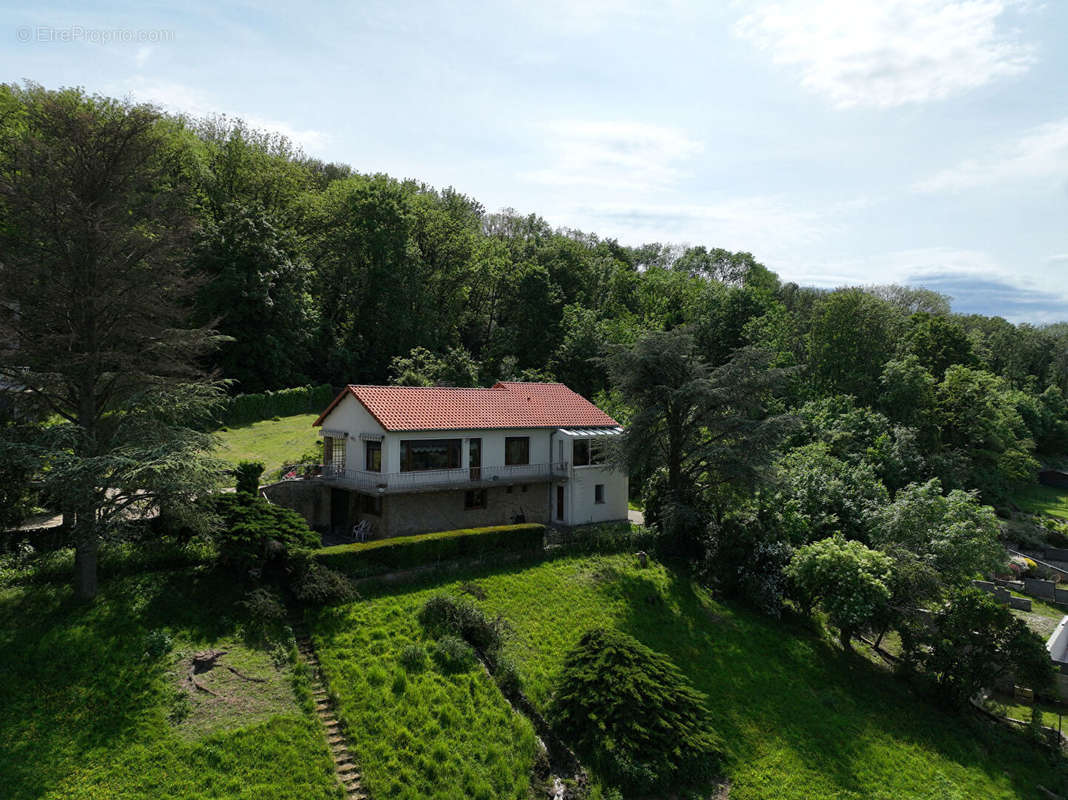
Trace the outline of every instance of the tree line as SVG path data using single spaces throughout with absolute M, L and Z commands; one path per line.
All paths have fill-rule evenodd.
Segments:
M 793 545 L 840 533 L 863 541 L 871 535 L 872 513 L 912 485 L 976 492 L 988 503 L 1006 503 L 1043 461 L 1057 460 L 1068 448 L 1068 323 L 1038 326 L 952 312 L 948 298 L 924 289 L 885 285 L 822 290 L 784 282 L 749 253 L 663 243 L 630 246 L 507 210 L 491 214 L 468 195 L 308 158 L 283 137 L 224 117 L 197 120 L 73 89 L 53 91 L 31 84 L 0 87 L 0 373 L 39 405 L 49 425 L 4 427 L 1 492 L 13 493 L 27 473 L 35 475 L 88 542 L 141 507 L 189 508 L 188 497 L 210 485 L 217 468 L 203 430 L 225 396 L 310 384 L 377 383 L 487 385 L 498 379 L 560 380 L 631 427 L 628 465 L 655 518 L 659 506 L 706 552 L 708 530 L 740 526 L 755 547 L 754 531 L 804 523 Z

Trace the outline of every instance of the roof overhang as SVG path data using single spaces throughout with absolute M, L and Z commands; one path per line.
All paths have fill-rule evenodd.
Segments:
M 617 436 L 625 432 L 622 427 L 616 427 L 612 428 L 561 428 L 555 432 L 570 438 L 588 438 L 612 436 Z

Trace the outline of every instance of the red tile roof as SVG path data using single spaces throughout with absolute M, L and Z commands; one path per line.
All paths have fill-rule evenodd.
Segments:
M 490 388 L 462 388 L 350 385 L 340 393 L 313 425 L 319 425 L 347 393 L 351 393 L 387 431 L 554 427 L 617 427 L 618 423 L 587 400 L 560 383 L 512 383 L 500 382 Z

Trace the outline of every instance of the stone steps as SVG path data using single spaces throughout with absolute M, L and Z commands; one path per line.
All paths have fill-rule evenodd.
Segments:
M 341 725 L 335 714 L 333 703 L 323 683 L 318 661 L 313 644 L 301 620 L 293 618 L 292 625 L 296 637 L 298 653 L 311 672 L 311 690 L 317 716 L 323 726 L 327 742 L 330 749 L 338 779 L 346 794 L 348 800 L 370 800 L 369 794 L 364 790 L 360 781 L 361 775 L 355 760 L 348 749 Z

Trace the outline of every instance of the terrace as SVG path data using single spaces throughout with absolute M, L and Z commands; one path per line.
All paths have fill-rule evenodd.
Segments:
M 339 468 L 333 465 L 322 465 L 317 478 L 337 487 L 383 494 L 405 493 L 451 489 L 466 489 L 565 479 L 569 477 L 570 465 L 567 461 L 553 463 L 506 465 L 394 472 L 380 472 Z

